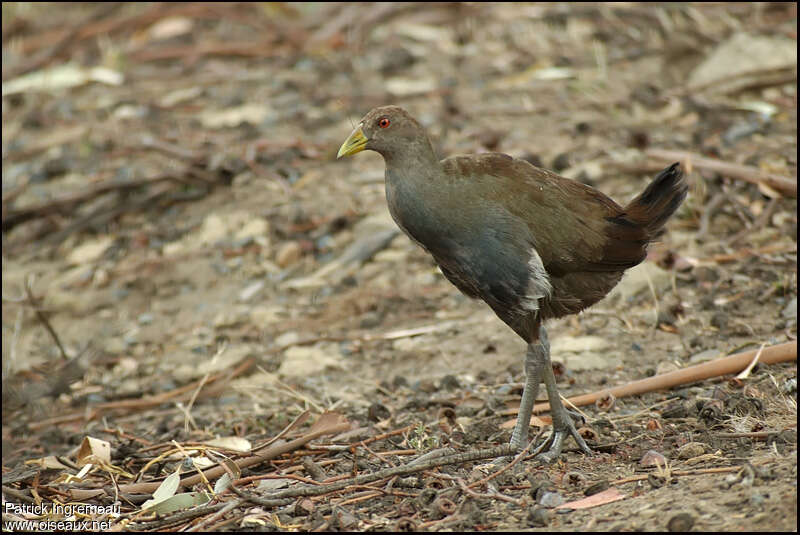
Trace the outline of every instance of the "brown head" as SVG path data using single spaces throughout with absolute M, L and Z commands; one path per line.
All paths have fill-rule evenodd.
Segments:
M 354 154 L 364 150 L 372 150 L 378 152 L 388 161 L 398 158 L 429 157 L 435 158 L 430 142 L 422 126 L 402 108 L 395 106 L 384 106 L 375 108 L 366 114 L 341 147 L 338 153 L 337 158 Z

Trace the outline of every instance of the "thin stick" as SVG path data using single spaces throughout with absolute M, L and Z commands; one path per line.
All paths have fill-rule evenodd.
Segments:
M 481 479 L 470 484 L 469 487 L 479 487 L 508 470 L 520 461 L 527 453 L 535 442 L 539 439 L 543 432 L 541 429 L 537 434 L 519 454 L 509 463 L 501 469 Z
M 46 329 L 53 339 L 59 350 L 63 359 L 69 361 L 70 359 L 65 350 L 58 336 L 51 325 L 45 314 L 38 308 L 39 301 L 33 294 L 31 287 L 33 276 L 34 275 L 30 274 L 25 278 L 25 290 L 29 301 L 37 317 Z
M 495 458 L 513 453 L 511 445 L 504 445 L 498 447 L 476 450 L 433 458 L 423 463 L 405 465 L 364 474 L 328 485 L 300 487 L 272 493 L 266 498 L 242 493 L 239 497 L 245 497 L 253 503 L 268 507 L 272 507 L 289 503 L 295 498 L 303 496 L 316 496 L 336 492 L 354 485 L 360 485 L 400 475 L 407 475 L 423 471 L 435 467 L 453 464 L 458 464 L 482 459 Z
M 731 163 L 704 157 L 698 154 L 684 151 L 676 151 L 653 148 L 645 151 L 646 156 L 669 161 L 679 160 L 688 168 L 694 167 L 715 172 L 740 180 L 755 184 L 763 183 L 775 190 L 785 195 L 793 198 L 797 198 L 797 183 L 796 179 L 772 173 L 765 172 L 755 167 Z
M 706 379 L 739 372 L 751 362 L 758 350 L 754 350 L 737 354 L 672 372 L 651 377 L 613 388 L 569 398 L 570 402 L 577 406 L 590 405 L 609 393 L 619 398 L 641 394 L 653 391 L 668 389 L 679 385 L 697 382 Z M 797 341 L 792 341 L 762 349 L 764 350 L 759 361 L 765 364 L 772 364 L 797 360 Z M 549 402 L 534 406 L 533 413 L 540 413 L 550 409 Z

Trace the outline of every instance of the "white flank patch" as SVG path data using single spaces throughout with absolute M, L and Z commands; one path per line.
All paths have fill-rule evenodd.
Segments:
M 546 297 L 550 296 L 552 289 L 548 274 L 538 253 L 535 248 L 531 248 L 531 255 L 528 264 L 530 276 L 526 294 L 522 300 L 520 306 L 525 310 L 530 311 L 539 309 L 539 300 Z

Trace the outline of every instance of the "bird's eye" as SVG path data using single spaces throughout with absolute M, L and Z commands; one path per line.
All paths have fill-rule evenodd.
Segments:
M 381 128 L 386 128 L 390 125 L 390 121 L 388 118 L 384 117 L 378 121 L 378 126 Z

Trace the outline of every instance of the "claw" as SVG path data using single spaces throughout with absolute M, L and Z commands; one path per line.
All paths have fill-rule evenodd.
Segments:
M 533 454 L 537 459 L 546 463 L 552 463 L 561 453 L 566 436 L 572 436 L 580 449 L 586 454 L 591 454 L 592 450 L 588 446 L 578 432 L 571 418 L 565 418 L 564 421 L 558 422 L 554 421 L 554 430 L 548 438 L 534 450 Z

